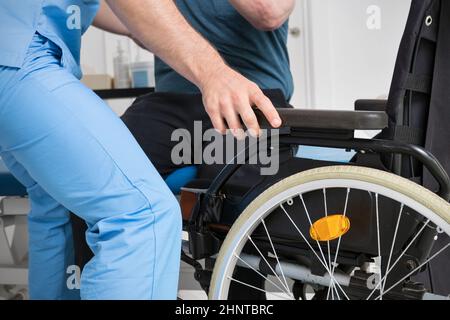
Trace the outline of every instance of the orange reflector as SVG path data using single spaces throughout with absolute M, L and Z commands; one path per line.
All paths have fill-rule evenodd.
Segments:
M 311 238 L 317 241 L 331 241 L 337 239 L 345 234 L 349 231 L 350 227 L 350 220 L 346 216 L 342 215 L 332 215 L 323 218 L 315 222 L 312 226 L 310 230 L 310 234 Z

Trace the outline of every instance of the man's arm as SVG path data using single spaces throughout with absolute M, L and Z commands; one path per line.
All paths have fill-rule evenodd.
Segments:
M 273 127 L 280 127 L 281 119 L 270 101 L 262 92 L 258 86 L 227 66 L 216 50 L 190 26 L 178 10 L 173 1 L 149 0 L 106 0 L 110 7 L 132 34 L 144 45 L 190 81 L 197 85 L 202 92 L 205 106 L 215 128 L 223 133 L 226 129 L 225 120 L 229 128 L 235 133 L 237 129 L 241 129 L 240 118 L 244 121 L 245 125 L 255 133 L 259 133 L 259 126 L 251 105 L 258 107 L 265 115 Z
M 94 20 L 93 25 L 103 30 L 116 34 L 131 37 L 131 33 L 128 29 L 115 14 L 109 6 L 104 0 L 100 0 L 100 8 Z
M 229 0 L 230 2 L 242 16 L 248 20 L 255 28 L 266 31 L 276 30 L 286 22 L 295 7 L 295 0 Z

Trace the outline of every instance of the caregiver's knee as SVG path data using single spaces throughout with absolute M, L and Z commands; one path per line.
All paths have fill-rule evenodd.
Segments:
M 161 200 L 161 209 L 163 214 L 170 216 L 171 219 L 173 219 L 174 223 L 178 223 L 177 222 L 181 223 L 182 219 L 181 209 L 178 201 L 175 196 L 171 193 L 166 193 Z

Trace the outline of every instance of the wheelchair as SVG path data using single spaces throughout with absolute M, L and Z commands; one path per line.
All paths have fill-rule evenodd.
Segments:
M 398 299 L 405 300 L 450 299 L 450 279 L 446 275 L 433 284 L 434 263 L 440 259 L 440 268 L 448 271 L 450 238 L 450 206 L 449 151 L 450 131 L 445 123 L 450 119 L 448 109 L 442 101 L 449 102 L 444 87 L 449 84 L 450 64 L 446 61 L 445 50 L 450 48 L 450 25 L 447 18 L 450 13 L 450 4 L 445 1 L 412 1 L 410 14 L 399 52 L 389 100 L 358 100 L 354 111 L 279 109 L 286 132 L 279 134 L 280 147 L 309 146 L 353 151 L 357 154 L 347 163 L 293 157 L 282 163 L 278 175 L 261 179 L 250 187 L 244 189 L 232 179 L 245 165 L 228 164 L 212 182 L 192 181 L 182 188 L 181 201 L 185 231 L 190 235 L 181 258 L 196 269 L 195 277 L 212 300 L 238 299 L 339 300 L 343 299 L 368 300 Z M 356 130 L 382 130 L 375 139 L 356 139 Z M 258 114 L 261 123 L 265 123 L 262 115 Z M 198 262 L 204 259 L 204 266 Z
M 277 136 L 280 146 L 292 154 L 282 160 L 279 172 L 272 176 L 245 177 L 242 172 L 253 166 L 229 163 L 211 180 L 198 179 L 200 167 L 186 167 L 165 178 L 173 192 L 179 195 L 183 216 L 183 228 L 188 237 L 183 243 L 181 259 L 195 268 L 195 278 L 211 299 L 254 300 L 283 299 L 292 300 L 366 300 L 399 299 L 403 300 L 450 299 L 450 278 L 446 276 L 435 282 L 436 262 L 440 268 L 448 261 L 450 241 L 450 171 L 448 146 L 450 113 L 441 111 L 450 103 L 447 93 L 450 76 L 450 64 L 445 60 L 450 45 L 450 21 L 446 18 L 450 13 L 450 4 L 444 0 L 413 0 L 404 36 L 400 47 L 389 100 L 358 100 L 353 111 L 279 109 L 284 127 Z M 13 254 L 0 261 L 0 276 L 0 283 L 24 283 L 22 255 Z M 0 195 L 17 197 L 7 201 L 22 199 L 27 193 L 0 166 Z M 310 146 L 313 154 L 319 148 L 340 149 L 352 156 L 345 160 L 305 157 L 304 146 Z M 382 130 L 375 139 L 357 139 L 354 133 L 359 130 Z M 0 222 L 4 221 L 7 210 L 4 202 Z M 269 128 L 261 114 L 257 112 L 261 125 Z M 247 148 L 246 157 L 251 157 L 251 148 Z M 86 262 L 90 257 L 77 257 Z M 13 281 L 13 275 L 21 278 Z M 84 239 L 75 239 L 76 244 Z
M 209 299 L 264 299 L 444 299 L 449 298 L 447 293 L 441 296 L 434 294 L 422 284 L 411 280 L 414 276 L 426 272 L 430 262 L 449 248 L 450 215 L 449 194 L 450 181 L 447 174 L 432 155 L 419 147 L 386 140 L 362 140 L 351 138 L 336 139 L 336 129 L 347 133 L 351 129 L 381 129 L 388 123 L 383 112 L 360 112 L 354 113 L 338 112 L 332 115 L 335 125 L 319 130 L 325 135 L 321 138 L 311 138 L 307 129 L 312 129 L 308 112 L 320 126 L 330 123 L 325 119 L 334 112 L 325 112 L 322 117 L 315 112 L 299 110 L 290 111 L 279 110 L 281 117 L 293 119 L 290 133 L 280 137 L 280 145 L 301 146 L 308 145 L 356 150 L 358 154 L 351 162 L 344 164 L 321 160 L 294 158 L 282 164 L 287 167 L 275 177 L 266 178 L 259 184 L 245 191 L 228 182 L 241 166 L 229 164 L 207 188 L 203 189 L 199 181 L 191 181 L 181 191 L 181 203 L 184 219 L 184 229 L 190 237 L 181 259 L 196 269 L 195 277 L 209 294 Z M 397 153 L 410 156 L 427 166 L 441 183 L 441 197 L 410 180 L 380 168 L 383 163 L 375 161 L 381 154 Z M 343 125 L 345 119 L 353 119 L 355 125 Z M 205 258 L 205 269 L 197 262 Z M 436 243 L 442 238 L 445 243 Z

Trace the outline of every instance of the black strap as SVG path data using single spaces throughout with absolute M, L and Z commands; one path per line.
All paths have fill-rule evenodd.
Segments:
M 395 127 L 388 129 L 388 134 L 391 139 L 401 142 L 409 144 L 418 145 L 424 145 L 425 135 L 424 130 L 417 128 L 405 126 L 395 126 Z
M 403 85 L 402 88 L 405 89 L 412 91 L 417 92 L 428 94 L 431 94 L 432 84 L 432 77 L 427 75 L 417 75 L 410 73 L 408 73 L 404 78 L 405 80 Z

